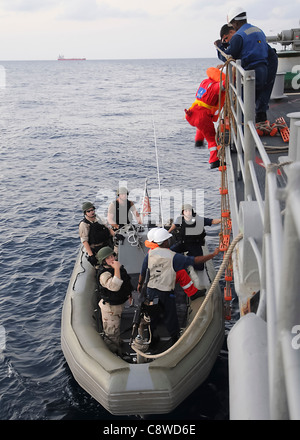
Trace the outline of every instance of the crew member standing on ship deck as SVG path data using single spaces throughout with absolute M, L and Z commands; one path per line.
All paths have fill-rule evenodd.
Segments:
M 259 105 L 262 101 L 261 95 L 263 92 L 268 79 L 268 61 L 269 51 L 268 46 L 264 32 L 257 27 L 247 23 L 247 15 L 244 9 L 240 7 L 232 7 L 228 13 L 227 18 L 228 24 L 232 24 L 235 34 L 231 37 L 229 45 L 223 52 L 227 55 L 231 55 L 235 60 L 240 59 L 243 70 L 255 70 L 255 79 L 256 122 L 261 122 L 267 118 L 265 118 L 264 109 L 260 109 Z M 219 46 L 220 42 L 214 42 Z
M 203 263 L 211 259 L 219 253 L 218 247 L 212 254 L 204 256 L 189 257 L 169 250 L 169 239 L 173 236 L 162 227 L 155 232 L 153 241 L 159 245 L 156 249 L 151 249 L 144 259 L 137 289 L 140 293 L 146 274 L 148 267 L 149 271 L 149 280 L 147 286 L 146 302 L 149 304 L 148 311 L 151 318 L 151 329 L 152 333 L 156 329 L 159 319 L 161 310 L 162 310 L 166 327 L 174 344 L 179 338 L 179 324 L 177 315 L 174 291 L 176 280 L 176 272 L 180 270 L 196 264 Z
M 256 101 L 256 124 L 259 134 L 261 135 L 260 129 L 261 123 L 267 124 L 267 126 L 270 125 L 267 119 L 267 111 L 269 107 L 269 103 L 270 99 L 276 76 L 278 65 L 278 57 L 275 49 L 268 44 L 268 72 L 267 79 L 266 83 L 258 97 Z M 225 24 L 221 28 L 220 32 L 220 36 L 221 40 L 216 40 L 215 45 L 217 46 L 224 52 L 228 47 L 230 43 L 231 39 L 236 32 L 232 25 Z M 217 49 L 218 58 L 224 62 L 227 60 Z

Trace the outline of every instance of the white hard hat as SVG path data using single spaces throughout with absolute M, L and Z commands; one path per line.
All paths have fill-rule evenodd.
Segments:
M 247 15 L 244 8 L 242 7 L 232 7 L 229 11 L 227 15 L 227 21 L 229 25 L 233 19 L 238 20 L 243 20 L 247 19 Z M 238 17 L 236 16 L 240 15 L 242 16 Z M 244 15 L 241 15 L 242 13 Z
M 153 228 L 150 230 L 149 231 L 147 234 L 148 241 L 153 242 L 155 232 L 157 232 L 155 231 L 161 228 L 158 227 L 154 227 L 156 228 Z
M 162 228 L 158 228 L 155 232 L 154 235 L 153 242 L 159 244 L 159 245 L 163 243 L 166 240 L 172 237 L 172 233 L 171 235 L 166 229 Z

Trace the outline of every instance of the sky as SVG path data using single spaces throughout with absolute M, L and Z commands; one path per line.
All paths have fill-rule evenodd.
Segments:
M 300 12 L 300 0 L 243 0 L 243 2 L 214 0 L 209 1 L 197 0 L 0 0 L 0 60 L 54 60 L 60 54 L 66 57 L 85 57 L 89 59 L 121 59 L 192 58 L 215 57 L 214 41 L 219 38 L 219 30 L 226 21 L 227 12 L 233 6 L 242 6 L 247 11 L 249 23 L 257 25 L 268 35 L 276 35 L 285 29 L 299 28 Z

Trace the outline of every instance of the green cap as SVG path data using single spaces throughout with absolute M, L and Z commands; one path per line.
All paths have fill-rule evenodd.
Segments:
M 123 194 L 127 194 L 128 196 L 128 191 L 126 187 L 120 187 L 119 189 L 118 187 L 117 194 L 118 195 Z
M 104 260 L 111 255 L 115 254 L 114 253 L 114 250 L 111 248 L 107 246 L 102 248 L 97 252 L 96 257 L 100 265 L 103 261 Z
M 182 207 L 182 211 L 185 210 L 193 210 L 193 208 L 191 204 L 184 204 Z
M 83 202 L 82 209 L 82 210 L 84 214 L 86 210 L 87 212 L 87 210 L 92 208 L 95 209 L 95 206 L 90 202 L 85 202 L 84 204 Z

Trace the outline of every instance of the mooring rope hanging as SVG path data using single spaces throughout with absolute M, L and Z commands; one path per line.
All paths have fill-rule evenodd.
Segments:
M 229 89 L 229 80 L 228 69 L 226 69 L 225 86 L 225 99 L 223 107 L 221 109 L 221 86 L 219 96 L 219 120 L 220 122 L 216 134 L 216 139 L 218 146 L 218 156 L 220 161 L 221 181 L 220 193 L 221 195 L 221 221 L 220 242 L 219 246 L 220 250 L 224 252 L 222 263 L 216 276 L 204 300 L 190 325 L 180 338 L 172 347 L 161 353 L 154 355 L 145 354 L 132 344 L 132 349 L 141 356 L 148 359 L 156 359 L 167 354 L 177 346 L 181 342 L 183 337 L 187 337 L 194 328 L 196 321 L 201 315 L 207 303 L 210 299 L 216 287 L 220 280 L 222 274 L 225 270 L 225 278 L 226 286 L 224 290 L 225 310 L 225 315 L 227 319 L 231 319 L 230 308 L 230 302 L 232 298 L 230 284 L 232 280 L 232 253 L 237 243 L 244 237 L 241 232 L 230 244 L 230 240 L 232 224 L 230 210 L 228 191 L 228 184 L 225 160 L 225 146 L 230 145 L 230 137 L 231 125 L 234 119 L 231 109 Z M 220 82 L 221 84 L 222 71 L 233 59 L 229 57 L 220 72 Z
M 132 343 L 132 349 L 137 353 L 143 357 L 150 359 L 156 359 L 161 357 L 167 354 L 180 344 L 182 342 L 182 338 L 186 338 L 193 331 L 195 326 L 197 325 L 197 321 L 201 315 L 204 310 L 206 305 L 211 298 L 217 286 L 224 271 L 227 266 L 232 254 L 235 247 L 239 241 L 243 238 L 243 234 L 241 232 L 232 242 L 224 255 L 224 258 L 216 276 L 213 281 L 209 290 L 204 300 L 196 314 L 191 324 L 175 344 L 165 351 L 161 353 L 153 355 L 147 354 L 141 351 L 136 347 Z
M 216 141 L 218 145 L 218 156 L 220 161 L 221 181 L 220 191 L 221 199 L 221 225 L 219 237 L 219 248 L 224 254 L 223 258 L 225 258 L 225 253 L 230 245 L 230 241 L 232 225 L 228 189 L 228 182 L 225 157 L 225 148 L 229 146 L 231 142 L 231 130 L 234 125 L 234 117 L 231 109 L 229 76 L 228 69 L 228 65 L 233 59 L 228 57 L 220 72 L 220 76 L 226 67 L 225 86 L 225 96 L 224 105 L 222 110 L 222 114 L 216 133 Z M 230 256 L 225 272 L 225 285 L 224 290 L 225 312 L 225 318 L 229 321 L 231 318 L 231 302 L 232 298 L 231 289 L 231 283 L 233 279 L 233 269 L 232 260 Z M 221 89 L 220 87 L 219 104 L 219 108 L 221 104 Z M 221 114 L 221 109 L 219 109 L 219 113 Z

